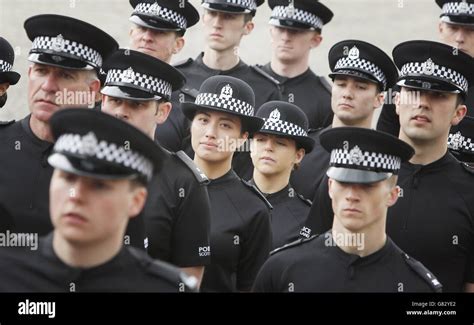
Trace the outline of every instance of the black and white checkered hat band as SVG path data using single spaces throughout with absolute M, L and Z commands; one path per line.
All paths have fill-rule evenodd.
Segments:
M 459 2 L 448 2 L 450 3 L 445 3 L 442 8 L 442 10 L 443 14 L 448 15 L 466 15 L 473 16 L 474 14 L 474 4 L 465 3 Z
M 385 89 L 387 85 L 387 80 L 385 75 L 381 69 L 376 65 L 364 59 L 360 58 L 352 59 L 348 57 L 341 57 L 337 62 L 334 68 L 334 71 L 344 69 L 357 69 L 369 74 L 373 76 L 378 81 L 383 85 L 383 89 Z
M 105 83 L 105 85 L 129 85 L 133 88 L 138 88 L 144 91 L 150 92 L 154 94 L 158 94 L 163 97 L 170 98 L 172 93 L 172 85 L 168 82 L 164 80 L 136 72 L 128 70 L 112 69 L 108 71 Z
M 157 17 L 165 21 L 172 23 L 176 25 L 182 29 L 187 29 L 187 21 L 185 17 L 177 12 L 167 8 L 159 6 L 157 3 L 153 4 L 149 3 L 139 3 L 135 8 L 133 14 L 145 14 Z
M 0 72 L 10 72 L 12 69 L 13 68 L 11 64 L 8 62 L 1 60 L 0 61 Z
M 111 163 L 117 164 L 135 171 L 150 180 L 153 174 L 153 165 L 151 161 L 142 155 L 133 151 L 117 145 L 114 143 L 108 143 L 104 140 L 98 141 L 94 134 L 91 132 L 82 136 L 78 134 L 64 134 L 59 137 L 55 144 L 54 149 L 56 152 L 74 154 L 94 158 Z
M 474 154 L 474 144 L 473 139 L 466 137 L 465 137 L 459 132 L 458 132 L 453 134 L 453 133 L 449 134 L 448 141 L 448 148 L 453 150 L 460 151 L 468 152 L 472 154 Z
M 298 136 L 300 137 L 307 136 L 307 132 L 301 127 L 297 125 L 290 122 L 284 121 L 278 119 L 264 118 L 264 124 L 261 129 L 261 131 L 274 131 L 291 136 Z
M 289 11 L 287 6 L 274 6 L 272 13 L 271 18 L 286 20 L 287 19 L 291 20 L 312 26 L 316 29 L 322 29 L 323 25 L 323 21 L 317 16 L 310 12 L 305 11 L 297 8 L 294 8 L 292 15 L 288 15 Z
M 336 149 L 332 150 L 330 160 L 330 166 L 339 167 L 348 167 L 356 169 L 370 170 L 377 172 L 390 172 L 395 173 L 400 169 L 401 163 L 401 158 L 399 157 L 386 154 L 357 150 L 359 154 L 355 155 L 353 150 L 359 147 L 356 147 L 351 150 L 341 149 Z
M 200 105 L 214 107 L 232 111 L 239 114 L 247 116 L 254 116 L 254 107 L 248 103 L 235 98 L 219 95 L 212 93 L 201 93 L 196 97 L 195 104 Z
M 468 89 L 468 82 L 466 78 L 461 74 L 447 67 L 441 66 L 434 64 L 432 68 L 429 69 L 429 73 L 427 73 L 426 64 L 419 62 L 411 62 L 405 64 L 401 69 L 400 73 L 400 77 L 411 76 L 419 76 L 421 75 L 429 77 L 434 77 L 439 78 L 455 85 L 461 89 L 466 93 Z
M 34 39 L 31 51 L 40 50 L 47 50 L 60 53 L 68 54 L 77 57 L 90 63 L 96 67 L 100 67 L 103 61 L 102 57 L 99 52 L 83 44 L 70 40 L 58 37 L 53 37 L 41 36 Z
M 225 2 L 226 4 L 233 5 L 240 7 L 245 8 L 249 10 L 254 11 L 257 9 L 257 4 L 255 0 L 225 0 L 221 2 Z M 205 4 L 207 1 L 204 0 Z

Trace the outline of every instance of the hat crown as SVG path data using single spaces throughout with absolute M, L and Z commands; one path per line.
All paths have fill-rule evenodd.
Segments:
M 255 95 L 252 89 L 248 84 L 241 80 L 230 76 L 214 76 L 205 80 L 202 84 L 199 91 L 200 94 L 213 94 L 224 101 L 228 101 L 239 100 L 249 104 L 253 109 L 255 104 Z

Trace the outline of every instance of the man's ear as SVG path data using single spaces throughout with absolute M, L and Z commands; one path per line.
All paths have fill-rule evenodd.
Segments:
M 333 197 L 333 180 L 330 178 L 328 178 L 328 189 L 329 187 L 328 193 L 332 201 Z
M 400 188 L 399 186 L 393 186 L 390 190 L 387 201 L 387 207 L 390 207 L 394 205 L 397 201 L 399 196 Z
M 400 92 L 396 92 L 395 94 L 394 101 L 397 115 L 400 115 L 399 111 L 400 109 Z
M 140 186 L 133 189 L 130 191 L 133 191 L 133 196 L 131 200 L 129 205 L 128 214 L 131 218 L 135 217 L 143 210 L 148 194 L 147 190 L 144 186 Z
M 251 33 L 255 26 L 254 22 L 251 20 L 247 22 L 246 22 L 244 26 L 244 35 L 249 35 Z
M 185 41 L 184 37 L 178 36 L 175 41 L 173 49 L 173 54 L 176 54 L 180 52 L 184 46 L 185 45 Z
M 171 102 L 166 102 L 162 103 L 156 103 L 158 107 L 157 108 L 156 117 L 155 117 L 157 125 L 158 124 L 163 124 L 167 119 L 169 115 L 172 108 L 172 106 Z
M 312 49 L 318 47 L 321 43 L 323 39 L 323 38 L 321 34 L 317 32 L 313 32 L 314 34 L 310 41 L 310 48 Z
M 297 149 L 296 154 L 296 158 L 294 162 L 296 164 L 302 163 L 301 162 L 305 155 L 305 149 L 301 148 L 299 149 Z
M 89 92 L 93 94 L 94 94 L 95 102 L 97 102 L 101 100 L 102 96 L 101 92 L 100 94 L 101 83 L 99 79 L 94 79 L 94 80 L 89 82 Z
M 3 96 L 6 92 L 10 85 L 8 84 L 10 83 L 1 83 L 0 86 L 0 96 Z
M 451 125 L 458 125 L 466 115 L 467 113 L 467 106 L 465 105 L 458 105 L 458 106 L 455 111 L 453 117 L 451 121 Z
M 384 102 L 385 96 L 385 92 L 381 92 L 376 95 L 374 103 L 374 109 L 376 109 L 382 106 Z

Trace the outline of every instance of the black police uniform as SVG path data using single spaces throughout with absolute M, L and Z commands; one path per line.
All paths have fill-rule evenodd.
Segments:
M 38 251 L 26 247 L 18 248 L 0 248 L 0 265 L 3 270 L 0 275 L 0 292 L 191 292 L 196 291 L 196 284 L 192 280 L 170 264 L 152 259 L 144 252 L 132 247 L 124 247 L 109 261 L 101 265 L 89 268 L 72 267 L 64 263 L 55 253 L 52 246 L 53 234 L 39 239 Z
M 207 265 L 210 259 L 209 255 L 200 255 L 200 249 L 209 248 L 210 218 L 209 202 L 206 187 L 207 177 L 200 172 L 191 160 L 182 152 L 174 153 L 165 151 L 164 167 L 160 171 L 152 180 L 148 187 L 149 192 L 143 215 L 145 223 L 148 241 L 145 245 L 150 255 L 182 267 Z M 184 76 L 170 65 L 151 56 L 135 51 L 121 49 L 112 54 L 103 66 L 107 74 L 105 85 L 101 92 L 108 96 L 130 100 L 158 100 L 162 98 L 169 100 L 173 90 L 179 89 L 184 83 Z
M 201 286 L 201 291 L 216 291 L 221 292 L 246 291 L 250 290 L 258 270 L 266 259 L 271 247 L 271 233 L 269 211 L 270 205 L 256 188 L 242 180 L 231 168 L 226 174 L 210 181 L 208 188 L 211 210 L 211 264 L 206 266 Z M 229 114 L 238 117 L 247 127 L 249 132 L 253 133 L 260 129 L 264 123 L 263 119 L 254 116 L 254 110 L 255 96 L 251 87 L 242 80 L 228 76 L 213 76 L 206 80 L 200 87 L 199 94 L 194 102 L 186 102 L 182 104 L 183 112 L 188 119 L 192 120 L 197 111 L 201 109 Z
M 308 239 L 302 239 L 274 251 L 257 276 L 253 291 L 258 292 L 439 292 L 441 287 L 433 274 L 419 262 L 402 252 L 389 237 L 384 246 L 376 252 L 364 257 L 347 253 L 342 250 L 336 245 L 327 245 L 328 241 L 332 241 L 332 236 L 329 232 L 318 236 L 317 234 Z

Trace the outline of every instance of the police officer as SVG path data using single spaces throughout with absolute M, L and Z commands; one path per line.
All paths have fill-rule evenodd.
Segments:
M 55 113 L 50 121 L 53 137 L 57 140 L 48 161 L 55 169 L 51 181 L 50 189 L 51 197 L 50 213 L 54 231 L 41 239 L 37 252 L 28 247 L 18 248 L 1 248 L 0 253 L 0 262 L 3 270 L 0 276 L 0 291 L 17 292 L 102 292 L 106 291 L 123 292 L 176 292 L 195 288 L 195 281 L 167 263 L 152 260 L 146 253 L 134 248 L 124 246 L 123 239 L 128 220 L 137 215 L 144 206 L 147 194 L 146 185 L 161 166 L 166 157 L 161 149 L 148 137 L 139 130 L 120 120 L 95 110 L 71 109 Z
M 185 75 L 187 82 L 182 91 L 180 102 L 184 100 L 193 101 L 203 81 L 212 76 L 219 75 L 227 75 L 241 79 L 251 86 L 256 95 L 256 107 L 259 107 L 267 101 L 281 99 L 278 87 L 278 81 L 259 68 L 249 66 L 239 57 L 237 49 L 240 45 L 242 37 L 251 33 L 254 27 L 253 18 L 257 9 L 264 1 L 260 0 L 237 0 L 233 1 L 221 0 L 203 0 L 202 5 L 204 12 L 202 18 L 205 41 L 204 51 L 194 60 L 190 59 L 175 66 Z M 248 152 L 237 152 L 234 156 L 233 166 L 238 175 L 247 180 L 252 177 L 253 167 Z M 189 137 L 184 142 L 184 148 L 189 155 L 193 156 L 192 149 L 189 144 Z
M 209 200 L 205 184 L 209 181 L 197 168 L 189 157 L 183 152 L 173 153 L 165 150 L 163 167 L 151 181 L 148 187 L 148 197 L 143 214 L 147 233 L 147 251 L 153 257 L 180 266 L 183 270 L 201 280 L 205 265 L 209 263 L 211 257 L 207 254 L 200 254 L 200 249 L 209 249 L 210 217 Z M 170 65 L 156 58 L 136 51 L 121 49 L 112 54 L 103 65 L 107 75 L 103 90 L 102 111 L 115 116 L 133 125 L 153 139 L 156 127 L 165 120 L 171 109 L 170 99 L 172 91 L 180 88 L 184 83 L 184 76 Z
M 474 4 L 472 1 L 460 0 L 436 0 L 437 5 L 442 9 L 438 29 L 440 40 L 444 43 L 452 46 L 454 52 L 461 51 L 465 52 L 474 58 Z M 377 124 L 377 129 L 386 132 L 390 133 L 398 137 L 400 129 L 400 122 L 395 110 L 395 105 L 384 105 Z M 470 88 L 465 99 L 465 103 L 468 108 L 467 116 L 474 117 L 474 89 Z
M 276 250 L 264 265 L 257 276 L 254 291 L 275 292 L 432 292 L 441 290 L 441 285 L 429 270 L 420 263 L 403 252 L 387 235 L 385 231 L 388 207 L 394 205 L 398 198 L 397 177 L 401 162 L 410 158 L 414 152 L 410 146 L 390 135 L 364 128 L 340 127 L 325 131 L 320 137 L 321 145 L 332 154 L 327 173 L 329 177 L 329 191 L 335 213 L 332 229 L 326 233 L 299 240 Z
M 345 126 L 349 126 L 371 128 L 374 110 L 382 105 L 384 98 L 384 92 L 396 82 L 397 70 L 390 57 L 377 47 L 367 42 L 356 40 L 344 40 L 334 45 L 329 52 L 329 64 L 332 72 L 329 76 L 333 79 L 331 103 L 334 114 L 332 125 L 326 128 Z M 329 161 L 329 153 L 325 151 L 319 142 L 319 136 L 324 129 L 310 132 L 309 136 L 315 140 L 315 148 L 302 162 L 300 168 L 293 173 L 290 181 L 294 188 L 305 197 L 313 199 L 320 184 L 327 181 L 323 180 Z M 322 191 L 323 195 L 327 196 L 327 188 Z M 320 208 L 315 203 L 314 208 Z
M 272 101 L 263 105 L 259 109 L 256 116 L 264 119 L 265 123 L 262 127 L 253 137 L 251 143 L 251 156 L 254 168 L 252 183 L 262 192 L 273 207 L 271 214 L 271 220 L 273 248 L 280 247 L 297 239 L 300 231 L 304 224 L 312 203 L 296 192 L 289 183 L 290 175 L 298 166 L 304 158 L 305 154 L 311 152 L 315 141 L 307 136 L 308 120 L 304 112 L 297 106 L 286 102 L 278 101 Z
M 199 13 L 189 1 L 147 0 L 131 0 L 130 3 L 134 10 L 129 20 L 133 23 L 129 34 L 130 38 L 131 49 L 147 54 L 166 62 L 170 63 L 173 55 L 179 53 L 185 44 L 185 40 L 184 36 L 187 29 L 195 25 L 199 20 Z M 188 129 L 189 125 L 188 121 L 181 111 L 179 97 L 180 92 L 177 91 L 172 94 L 172 109 L 169 116 L 164 123 L 159 126 L 156 130 L 155 138 L 163 146 L 169 150 L 174 151 L 180 151 L 183 147 L 182 140 L 189 134 Z
M 6 104 L 7 98 L 7 90 L 9 86 L 17 84 L 20 78 L 20 74 L 12 70 L 13 68 L 15 55 L 14 51 L 12 47 L 8 41 L 2 37 L 0 37 L 0 109 Z
M 402 164 L 399 181 L 402 194 L 397 204 L 390 209 L 387 227 L 387 232 L 402 249 L 419 260 L 437 275 L 444 288 L 447 292 L 474 291 L 474 227 L 472 221 L 474 217 L 474 170 L 464 163 L 458 161 L 448 150 L 447 145 L 450 128 L 460 122 L 465 115 L 468 108 L 462 103 L 469 87 L 474 81 L 474 60 L 464 52 L 453 53 L 451 46 L 435 42 L 423 41 L 413 41 L 400 44 L 393 50 L 394 61 L 401 72 L 398 84 L 401 88 L 400 95 L 397 99 L 396 103 L 401 125 L 400 139 L 413 146 L 416 154 L 410 161 Z
M 267 258 L 271 245 L 271 236 L 270 219 L 268 210 L 271 206 L 255 187 L 239 178 L 231 167 L 233 152 L 254 132 L 260 129 L 263 123 L 262 119 L 254 116 L 254 94 L 251 87 L 240 79 L 228 76 L 215 76 L 209 78 L 202 84 L 195 102 L 185 102 L 182 107 L 185 115 L 192 121 L 191 128 L 192 145 L 195 152 L 194 162 L 211 180 L 208 186 L 209 196 L 211 204 L 211 264 L 206 266 L 201 288 L 202 291 L 232 292 L 239 291 L 250 291 L 259 268 Z
M 43 235 L 52 230 L 52 225 L 48 217 L 48 190 L 53 169 L 47 163 L 47 158 L 54 142 L 49 124 L 50 116 L 57 110 L 73 106 L 93 107 L 100 87 L 96 72 L 101 66 L 106 57 L 118 47 L 117 42 L 105 32 L 85 22 L 69 17 L 54 15 L 39 15 L 27 19 L 24 26 L 28 36 L 33 42 L 28 58 L 31 63 L 28 72 L 28 100 L 31 114 L 17 122 L 0 126 L 0 135 L 2 143 L 0 147 L 0 184 L 0 202 L 15 219 L 15 232 L 34 232 Z
M 460 123 L 452 127 L 451 128 L 450 133 L 448 137 L 448 148 L 453 155 L 460 161 L 465 162 L 472 165 L 474 162 L 474 118 L 465 116 Z
M 302 109 L 308 117 L 310 128 L 316 129 L 332 124 L 333 114 L 331 107 L 331 86 L 324 77 L 317 76 L 309 67 L 309 58 L 311 50 L 319 46 L 322 41 L 321 33 L 323 25 L 327 24 L 333 17 L 333 12 L 320 2 L 311 0 L 269 0 L 268 4 L 272 10 L 270 21 L 270 30 L 272 49 L 271 62 L 261 67 L 265 71 L 280 82 L 280 89 L 283 100 L 293 103 Z

